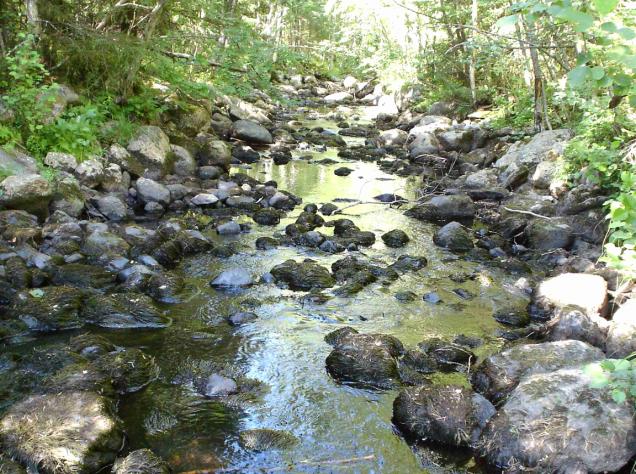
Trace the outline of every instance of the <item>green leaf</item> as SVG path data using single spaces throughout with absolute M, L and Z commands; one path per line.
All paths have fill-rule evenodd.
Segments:
M 515 14 L 500 18 L 495 24 L 495 27 L 499 29 L 500 28 L 504 28 L 509 26 L 513 26 L 517 23 L 519 19 L 519 15 Z
M 579 32 L 583 32 L 589 29 L 593 26 L 594 22 L 594 18 L 590 15 L 579 10 L 575 9 L 571 7 L 567 7 L 562 9 L 558 17 L 563 19 L 575 25 L 575 29 Z
M 628 40 L 628 41 L 633 39 L 636 38 L 636 33 L 633 29 L 625 27 L 618 29 L 617 32 L 623 39 Z
M 605 74 L 605 72 L 604 68 L 600 67 L 593 67 L 591 70 L 591 74 L 593 79 L 598 81 L 599 80 L 603 78 Z
M 636 109 L 636 95 L 632 95 L 630 96 L 629 97 L 629 102 L 631 107 L 635 107 Z
M 613 33 L 617 31 L 617 27 L 615 23 L 611 22 L 606 22 L 601 25 L 601 29 L 606 32 L 611 33 Z
M 575 68 L 568 73 L 568 81 L 571 86 L 575 88 L 581 87 L 586 81 L 589 78 L 591 71 L 589 67 L 583 65 Z
M 612 398 L 616 403 L 621 404 L 625 402 L 626 398 L 626 394 L 623 390 L 614 389 L 611 393 Z
M 597 10 L 601 15 L 605 15 L 612 12 L 619 4 L 619 0 L 592 0 Z

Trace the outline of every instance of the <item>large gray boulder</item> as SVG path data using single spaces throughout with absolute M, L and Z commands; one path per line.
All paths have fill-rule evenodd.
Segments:
M 530 471 L 535 472 L 585 473 L 617 472 L 636 454 L 636 429 L 633 403 L 615 403 L 606 390 L 592 388 L 591 381 L 582 366 L 529 376 L 512 392 L 503 406 L 492 419 L 482 434 L 481 451 L 486 460 L 499 471 L 510 472 Z
M 107 465 L 113 462 L 123 443 L 123 435 L 117 420 L 110 412 L 110 402 L 102 397 L 90 392 L 69 392 L 32 396 L 11 407 L 0 422 L 0 440 L 4 448 L 24 464 L 38 467 L 42 472 L 63 474 L 97 472 Z
M 136 183 L 136 187 L 139 199 L 144 203 L 156 202 L 166 207 L 170 202 L 171 198 L 170 192 L 168 188 L 162 184 L 150 179 L 143 178 L 139 178 Z
M 274 140 L 270 132 L 263 126 L 255 122 L 247 120 L 241 120 L 234 122 L 232 127 L 231 134 L 232 137 L 249 143 L 262 144 L 272 144 Z
M 411 129 L 407 138 L 407 147 L 411 158 L 415 159 L 421 155 L 430 154 L 436 155 L 440 149 L 440 145 L 434 133 L 426 127 L 418 127 Z
M 53 190 L 49 181 L 43 177 L 37 174 L 25 174 L 9 176 L 0 182 L 0 210 L 5 209 L 11 209 L 24 210 L 44 219 L 48 214 L 48 206 L 53 196 Z
M 159 127 L 153 126 L 141 126 L 127 147 L 127 150 L 136 160 L 127 160 L 127 170 L 138 176 L 143 176 L 155 179 L 162 177 L 172 171 L 172 156 L 169 138 Z
M 311 261 L 296 262 L 293 260 L 288 260 L 272 268 L 271 272 L 277 283 L 282 283 L 287 285 L 291 290 L 298 291 L 309 291 L 313 289 L 321 289 L 330 288 L 335 285 L 335 280 L 328 270 L 318 264 Z
M 426 440 L 449 446 L 467 447 L 476 445 L 480 435 L 486 424 L 496 411 L 493 405 L 481 395 L 475 393 L 469 388 L 453 385 L 427 385 L 407 388 L 401 391 L 393 404 L 393 422 L 404 434 L 418 440 Z
M 495 162 L 494 167 L 502 169 L 507 168 L 510 164 L 515 163 L 519 165 L 535 165 L 542 161 L 562 155 L 568 142 L 573 136 L 573 132 L 568 129 L 560 129 L 542 132 L 534 136 L 530 142 L 526 144 L 519 142 L 512 145 L 508 150 L 505 155 Z
M 465 195 L 445 195 L 441 196 L 435 196 L 424 203 L 416 206 L 406 211 L 405 215 L 421 220 L 440 223 L 447 223 L 453 221 L 464 221 L 472 219 L 475 215 L 475 207 L 471 199 Z
M 230 115 L 234 120 L 250 120 L 262 124 L 269 125 L 272 123 L 267 114 L 263 109 L 255 105 L 235 97 L 224 96 L 220 99 L 228 106 Z
M 603 359 L 604 355 L 601 350 L 586 343 L 574 340 L 566 340 L 536 344 L 528 344 L 516 346 L 487 358 L 481 363 L 473 374 L 471 381 L 475 390 L 494 402 L 498 402 L 504 399 L 517 385 L 523 378 L 531 375 L 551 372 L 563 368 L 571 367 Z
M 0 147 L 0 175 L 13 175 L 34 174 L 38 174 L 38 168 L 36 160 L 33 158 L 16 150 L 12 150 Z
M 547 251 L 561 248 L 566 249 L 570 248 L 574 241 L 574 234 L 572 228 L 567 224 L 558 220 L 554 220 L 550 221 L 542 219 L 537 219 L 530 223 L 525 230 L 525 234 L 529 246 L 536 250 L 543 251 Z
M 231 153 L 231 149 L 227 143 L 216 138 L 202 135 L 197 138 L 201 143 L 201 147 L 197 155 L 198 164 L 202 167 L 208 167 L 212 166 L 220 168 L 226 171 L 229 170 L 232 158 Z
M 446 248 L 454 252 L 465 252 L 471 250 L 474 246 L 470 235 L 459 222 L 450 222 L 436 232 L 433 238 L 434 243 L 438 246 Z

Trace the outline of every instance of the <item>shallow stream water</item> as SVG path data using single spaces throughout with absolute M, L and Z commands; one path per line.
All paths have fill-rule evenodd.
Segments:
M 418 183 L 414 178 L 399 178 L 382 172 L 374 163 L 351 162 L 328 165 L 297 159 L 281 167 L 266 159 L 248 169 L 236 169 L 262 181 L 275 180 L 280 188 L 302 197 L 304 202 L 275 228 L 260 226 L 251 222 L 251 231 L 236 237 L 222 237 L 209 233 L 217 242 L 235 241 L 241 252 L 223 260 L 204 253 L 183 261 L 176 271 L 187 280 L 181 303 L 163 306 L 173 320 L 169 328 L 157 331 L 103 332 L 112 342 L 125 347 L 139 347 L 155 357 L 162 371 L 158 379 L 141 392 L 123 397 L 119 408 L 131 448 L 150 448 L 172 464 L 176 472 L 225 466 L 231 472 L 252 472 L 289 466 L 289 472 L 390 473 L 449 472 L 483 472 L 473 459 L 462 452 L 428 448 L 414 449 L 392 428 L 392 403 L 398 391 L 374 391 L 358 389 L 335 383 L 325 371 L 325 359 L 331 349 L 324 341 L 325 334 L 349 324 L 360 332 L 376 332 L 394 335 L 410 348 L 428 337 L 451 339 L 460 334 L 481 337 L 486 343 L 475 351 L 479 357 L 496 350 L 499 343 L 492 335 L 499 325 L 492 317 L 493 309 L 506 303 L 509 294 L 502 288 L 513 285 L 515 278 L 464 260 L 433 245 L 432 236 L 437 227 L 403 216 L 403 210 L 380 204 L 363 204 L 344 210 L 344 217 L 350 218 L 363 230 L 373 231 L 378 238 L 374 246 L 354 253 L 388 265 L 404 254 L 425 256 L 430 264 L 420 272 L 404 274 L 389 286 L 374 283 L 353 297 L 334 297 L 325 303 L 315 303 L 302 298 L 303 294 L 263 283 L 239 292 L 216 291 L 208 283 L 223 270 L 239 267 L 248 269 L 257 279 L 276 265 L 288 259 L 311 258 L 328 267 L 343 256 L 293 246 L 264 251 L 254 249 L 257 237 L 270 236 L 295 220 L 305 203 L 325 203 L 346 198 L 369 202 L 380 193 L 395 193 L 414 200 Z M 229 403 L 204 399 L 189 386 L 190 375 L 219 370 L 231 376 L 259 381 L 252 397 L 237 397 Z M 300 441 L 287 450 L 253 453 L 240 447 L 237 434 L 243 429 L 266 428 L 290 431 Z M 260 318 L 236 329 L 225 322 L 245 298 L 257 298 L 262 303 L 254 309 Z M 403 249 L 386 248 L 379 236 L 395 228 L 404 230 L 412 239 Z M 400 302 L 394 294 L 409 290 L 418 296 L 413 302 Z M 441 304 L 429 304 L 421 296 L 432 291 L 439 293 Z M 355 170 L 348 177 L 337 177 L 333 170 L 345 165 Z M 462 287 L 475 297 L 466 301 L 451 291 Z M 314 154 L 315 159 L 329 158 L 338 159 L 334 150 Z M 459 284 L 448 277 L 472 274 L 476 277 Z M 436 380 L 466 380 L 463 374 L 438 376 Z M 337 131 L 334 121 L 307 122 Z M 331 233 L 333 228 L 320 228 L 320 232 Z M 352 203 L 335 201 L 342 208 Z M 361 139 L 347 139 L 353 145 Z

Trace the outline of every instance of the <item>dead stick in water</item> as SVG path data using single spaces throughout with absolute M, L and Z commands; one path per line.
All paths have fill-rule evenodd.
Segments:
M 371 201 L 362 201 L 348 205 L 335 211 L 334 214 L 339 214 L 343 211 L 347 209 L 361 205 L 386 205 L 390 206 L 396 204 L 407 204 L 411 201 L 403 200 L 397 200 L 389 202 Z
M 317 467 L 322 466 L 339 465 L 352 464 L 362 462 L 374 461 L 377 457 L 374 455 L 370 455 L 366 456 L 345 459 L 331 460 L 322 460 L 316 461 L 308 460 L 304 460 L 285 466 L 255 468 L 255 470 L 262 472 L 278 472 L 291 470 L 296 466 L 312 466 Z M 218 468 L 220 469 L 190 471 L 182 474 L 213 474 L 239 472 L 243 471 L 245 468 Z
M 503 206 L 502 207 L 503 209 L 509 212 L 530 215 L 535 217 L 544 219 L 549 220 L 553 220 L 549 217 L 545 216 L 529 211 L 512 209 L 511 209 L 507 207 Z

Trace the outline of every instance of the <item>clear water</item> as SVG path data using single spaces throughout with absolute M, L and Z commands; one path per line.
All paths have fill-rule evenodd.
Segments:
M 288 467 L 290 472 L 388 473 L 450 472 L 483 472 L 464 452 L 425 448 L 413 449 L 394 430 L 390 419 L 396 391 L 373 392 L 336 384 L 325 371 L 325 359 L 331 348 L 322 340 L 327 333 L 348 324 L 359 331 L 392 334 L 411 347 L 430 336 L 451 339 L 459 334 L 482 337 L 487 343 L 477 350 L 478 357 L 495 350 L 498 343 L 491 336 L 499 326 L 492 317 L 493 309 L 507 301 L 514 278 L 463 260 L 432 245 L 434 226 L 405 217 L 402 210 L 376 204 L 364 204 L 343 211 L 362 229 L 376 232 L 377 243 L 359 254 L 388 265 L 404 254 L 427 256 L 430 265 L 418 273 L 408 273 L 389 286 L 371 285 L 352 298 L 335 297 L 322 305 L 302 300 L 303 294 L 280 289 L 263 283 L 236 294 L 214 290 L 208 282 L 224 269 L 244 267 L 257 277 L 289 258 L 301 259 L 311 257 L 326 266 L 345 255 L 330 255 L 308 249 L 289 247 L 257 252 L 254 243 L 257 238 L 280 231 L 300 213 L 302 205 L 275 228 L 252 225 L 252 232 L 235 237 L 210 236 L 220 242 L 236 241 L 242 252 L 225 260 L 202 254 L 184 261 L 177 270 L 188 282 L 180 303 L 166 307 L 174 322 L 165 330 L 130 333 L 111 331 L 104 334 L 117 345 L 139 347 L 155 357 L 161 369 L 160 379 L 141 392 L 123 398 L 119 408 L 132 448 L 148 447 L 170 462 L 176 471 L 205 470 L 222 465 L 234 472 L 260 472 L 259 469 Z M 343 197 L 368 202 L 379 193 L 396 193 L 413 200 L 418 182 L 385 174 L 374 163 L 346 162 L 355 171 L 347 177 L 336 177 L 332 171 L 343 164 L 325 166 L 297 159 L 282 167 L 265 160 L 244 171 L 262 181 L 271 179 L 309 203 L 321 204 Z M 225 403 L 202 398 L 190 387 L 188 374 L 220 370 L 232 375 L 259 380 L 263 385 L 253 399 Z M 240 429 L 265 428 L 287 430 L 298 438 L 300 443 L 288 450 L 256 453 L 243 450 L 237 442 Z M 254 310 L 260 318 L 239 328 L 231 328 L 224 320 L 248 297 L 257 298 L 263 303 Z M 406 231 L 412 241 L 402 249 L 386 248 L 379 237 L 382 233 L 397 228 Z M 438 291 L 444 303 L 433 306 L 420 298 L 428 291 Z M 394 298 L 395 293 L 409 290 L 419 295 L 415 302 L 403 303 Z M 478 277 L 463 284 L 450 281 L 450 275 L 478 273 Z M 470 300 L 462 300 L 451 291 L 462 287 L 477 296 Z M 462 376 L 457 374 L 438 378 L 462 381 Z M 333 150 L 315 156 L 336 158 Z M 324 121 L 320 125 L 335 129 L 334 122 Z M 343 461 L 367 456 L 365 460 L 347 462 Z M 330 227 L 318 230 L 329 234 Z

